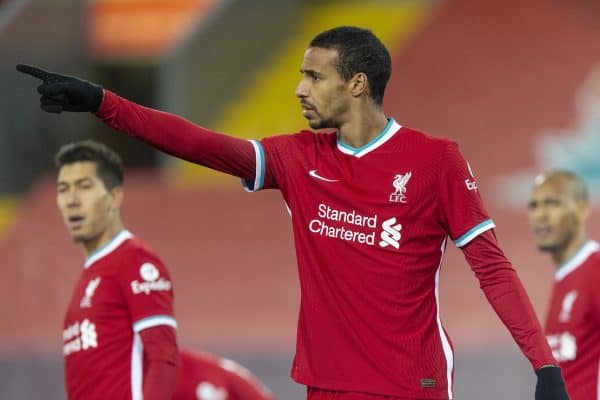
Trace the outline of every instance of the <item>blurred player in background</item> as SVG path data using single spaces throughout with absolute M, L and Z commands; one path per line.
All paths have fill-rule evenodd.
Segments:
M 93 141 L 70 143 L 62 147 L 54 159 L 58 170 L 57 187 L 57 203 L 68 231 L 75 242 L 80 243 L 86 257 L 80 277 L 76 285 L 64 319 L 63 348 L 67 394 L 70 400 L 170 400 L 174 390 L 178 371 L 179 360 L 175 329 L 176 321 L 173 315 L 173 293 L 169 273 L 155 253 L 123 227 L 119 212 L 123 197 L 123 171 L 120 157 L 104 145 Z
M 440 267 L 448 238 L 461 248 L 491 304 L 531 363 L 537 374 L 536 400 L 568 400 L 561 374 L 518 276 L 496 242 L 494 224 L 484 209 L 473 174 L 454 141 L 435 137 L 401 125 L 384 113 L 382 106 L 385 89 L 391 73 L 391 58 L 385 46 L 367 29 L 341 26 L 318 34 L 309 45 L 300 68 L 301 76 L 296 92 L 304 116 L 312 129 L 329 129 L 318 133 L 310 131 L 249 141 L 207 130 L 175 115 L 141 107 L 95 84 L 21 64 L 17 69 L 41 79 L 41 108 L 49 112 L 92 111 L 109 125 L 148 142 L 166 152 L 198 164 L 241 177 L 248 191 L 270 188 L 280 189 L 291 213 L 301 288 L 296 354 L 292 368 L 292 378 L 308 387 L 308 400 L 453 399 L 454 351 L 441 322 L 439 300 Z
M 590 207 L 587 187 L 580 177 L 568 171 L 556 170 L 540 174 L 535 180 L 529 204 L 529 218 L 539 250 L 549 253 L 555 266 L 554 284 L 546 320 L 546 335 L 554 355 L 561 365 L 568 390 L 572 400 L 600 400 L 600 245 L 595 241 L 588 239 L 586 225 Z
M 245 368 L 234 361 L 224 358 L 219 358 L 205 353 L 182 350 L 181 355 L 181 367 L 173 400 L 275 400 L 270 391 L 265 386 Z

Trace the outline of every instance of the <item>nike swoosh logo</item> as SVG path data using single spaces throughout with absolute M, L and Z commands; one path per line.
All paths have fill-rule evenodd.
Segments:
M 338 180 L 330 179 L 326 178 L 322 176 L 318 175 L 315 169 L 309 171 L 309 175 L 314 178 L 328 182 L 338 182 Z

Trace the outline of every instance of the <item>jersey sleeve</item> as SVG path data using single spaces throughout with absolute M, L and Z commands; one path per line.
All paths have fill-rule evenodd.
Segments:
M 123 268 L 120 278 L 120 282 L 133 323 L 133 331 L 138 332 L 148 328 L 165 325 L 176 329 L 177 325 L 173 310 L 173 300 L 172 281 L 167 269 L 157 257 L 144 250 L 138 250 L 137 254 L 131 260 L 129 265 Z
M 441 218 L 451 238 L 457 247 L 463 247 L 480 234 L 495 227 L 494 223 L 488 215 L 485 209 L 471 168 L 460 152 L 457 144 L 452 142 L 446 147 L 439 166 L 441 166 L 439 187 L 440 193 L 440 204 Z
M 251 141 L 255 152 L 255 162 L 254 181 L 242 179 L 243 185 L 246 191 L 254 192 L 263 189 L 285 189 L 286 183 L 289 177 L 293 175 L 296 168 L 299 162 L 298 152 L 302 151 L 302 144 L 311 142 L 313 134 L 307 130 L 297 134 L 277 135 L 258 140 Z
M 254 177 L 255 163 L 254 152 L 252 146 L 248 140 L 212 131 L 176 115 L 142 106 L 119 96 L 105 89 L 105 97 L 96 115 L 113 128 L 138 138 L 167 153 L 199 165 L 249 180 Z
M 143 330 L 139 334 L 143 344 L 144 373 L 143 380 L 143 400 L 164 400 L 171 399 L 175 390 L 180 362 L 176 333 L 174 329 L 169 326 L 162 325 Z
M 493 231 L 486 231 L 474 239 L 462 248 L 463 254 L 479 281 L 481 289 L 499 317 L 507 328 L 525 356 L 529 359 L 535 370 L 545 365 L 557 365 L 554 357 L 526 292 L 515 270 L 498 245 L 495 235 Z

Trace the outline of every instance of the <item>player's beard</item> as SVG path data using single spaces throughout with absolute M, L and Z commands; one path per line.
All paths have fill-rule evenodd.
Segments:
M 557 247 L 554 245 L 552 245 L 538 244 L 538 250 L 541 252 L 547 252 L 552 254 L 556 251 Z
M 573 235 L 569 234 L 559 238 L 552 243 L 545 244 L 545 243 L 538 244 L 538 250 L 542 252 L 547 252 L 554 256 L 561 253 L 565 251 L 565 250 L 569 245 L 573 239 Z
M 77 233 L 72 233 L 71 235 L 73 242 L 78 243 L 82 243 L 86 241 L 87 239 L 85 235 Z
M 317 111 L 317 110 L 314 109 L 311 111 L 315 114 L 316 118 L 310 119 L 309 118 L 308 123 L 311 128 L 316 130 L 321 129 L 332 128 L 336 128 L 334 121 L 330 118 L 324 118 L 322 114 Z
M 350 110 L 350 106 L 344 83 L 340 83 L 336 88 L 332 88 L 327 94 L 320 98 L 318 109 L 314 104 L 306 102 L 311 108 L 316 117 L 316 118 L 308 120 L 309 126 L 313 129 L 339 129 L 343 121 L 347 116 Z
M 112 222 L 111 220 L 104 218 L 96 218 L 88 217 L 82 226 L 78 231 L 71 231 L 72 240 L 76 243 L 82 244 L 86 247 L 98 247 L 97 244 L 110 229 Z
M 319 116 L 319 118 L 315 120 L 309 120 L 308 123 L 311 128 L 316 130 L 320 129 L 331 128 L 330 122 L 324 119 Z
M 341 126 L 340 120 L 340 116 L 344 115 L 348 110 L 348 108 L 345 104 L 332 102 L 331 105 L 321 112 L 315 109 L 312 110 L 317 117 L 318 118 L 308 121 L 310 127 L 315 130 L 320 129 L 337 129 Z

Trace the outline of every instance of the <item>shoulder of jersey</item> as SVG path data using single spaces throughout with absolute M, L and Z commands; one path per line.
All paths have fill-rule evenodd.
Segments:
M 400 135 L 398 137 L 400 140 L 408 138 L 417 144 L 427 146 L 445 148 L 450 145 L 456 145 L 455 141 L 448 138 L 436 136 L 411 128 L 403 126 L 399 131 Z M 305 145 L 309 146 L 320 143 L 324 143 L 335 146 L 337 139 L 337 130 L 325 130 L 316 132 L 308 130 L 304 130 L 287 136 L 290 138 L 288 139 L 296 142 L 300 145 Z
M 126 242 L 123 247 L 123 256 L 132 262 L 127 264 L 134 268 L 139 268 L 140 264 L 146 262 L 163 264 L 162 263 L 156 253 L 152 249 L 139 239 L 137 237 L 133 237 Z
M 146 244 L 136 236 L 133 236 L 123 244 L 123 250 L 125 250 L 129 253 L 134 254 L 138 254 L 141 252 L 145 252 L 152 253 L 152 252 Z
M 600 251 L 596 251 L 590 255 L 585 265 L 586 273 L 595 277 L 600 278 Z M 597 280 L 591 280 L 590 283 L 595 286 Z
M 323 131 L 318 131 L 318 132 L 307 130 L 302 130 L 302 131 L 295 133 L 284 135 L 272 136 L 269 138 L 285 138 L 288 144 L 300 147 L 309 147 L 321 144 L 326 143 L 330 145 L 335 145 L 337 138 L 337 131 L 333 130 Z
M 300 142 L 307 143 L 321 142 L 322 141 L 335 143 L 337 139 L 337 130 L 328 130 L 316 131 L 318 132 L 307 130 L 303 130 L 295 135 Z
M 445 137 L 436 136 L 419 130 L 404 126 L 403 125 L 399 132 L 400 133 L 399 137 L 409 137 L 413 140 L 417 142 L 422 142 L 423 144 L 438 145 L 443 147 L 457 143 L 453 140 Z

